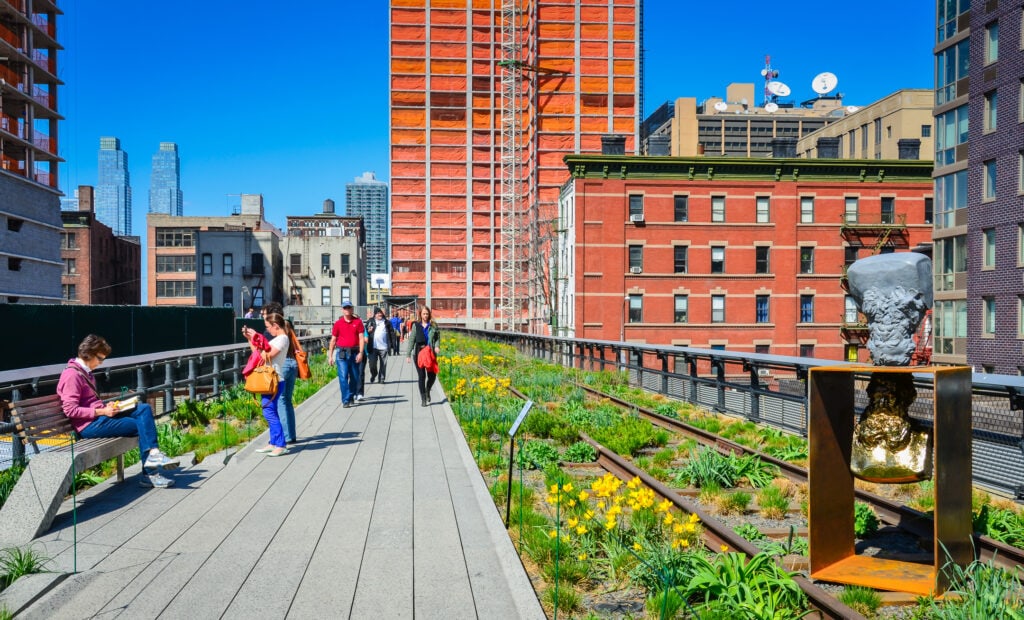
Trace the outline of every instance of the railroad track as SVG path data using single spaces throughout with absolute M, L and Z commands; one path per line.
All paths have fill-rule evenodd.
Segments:
M 755 455 L 763 461 L 777 466 L 783 476 L 797 483 L 807 483 L 808 477 L 806 469 L 718 436 L 712 433 L 631 403 L 581 384 L 575 384 L 581 389 L 595 396 L 607 399 L 622 407 L 630 409 L 657 426 L 693 439 L 704 445 L 714 448 L 722 452 L 731 452 L 737 455 Z M 899 528 L 922 539 L 931 539 L 934 535 L 933 519 L 928 515 L 893 500 L 859 489 L 855 489 L 855 497 L 873 508 L 881 521 Z M 1024 550 L 978 534 L 973 534 L 974 545 L 982 561 L 994 561 L 996 565 L 1011 570 L 1024 564 Z

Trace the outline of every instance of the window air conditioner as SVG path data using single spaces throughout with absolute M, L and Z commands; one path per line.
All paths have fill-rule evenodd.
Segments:
M 630 267 L 630 273 L 635 274 L 643 273 L 642 272 L 642 268 L 640 267 Z
M 766 368 L 758 368 L 757 371 L 757 375 L 761 377 L 768 376 L 770 375 L 770 369 Z
M 640 222 L 641 223 L 645 221 L 644 219 L 644 215 L 642 214 L 631 214 L 630 217 L 630 221 L 634 223 Z

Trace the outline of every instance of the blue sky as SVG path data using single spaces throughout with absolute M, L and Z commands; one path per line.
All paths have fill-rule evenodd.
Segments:
M 63 0 L 59 36 L 66 49 L 61 58 L 60 112 L 68 119 L 60 126 L 61 189 L 96 184 L 99 136 L 118 136 L 128 154 L 133 191 L 134 234 L 144 233 L 151 160 L 161 140 L 179 143 L 186 215 L 227 215 L 241 193 L 263 193 L 268 219 L 283 229 L 286 215 L 318 212 L 324 198 L 333 198 L 342 209 L 345 184 L 364 171 L 375 171 L 379 179 L 388 180 L 388 3 L 383 0 L 328 0 L 296 10 L 289 2 L 260 0 L 240 2 L 107 0 Z M 708 3 L 691 0 L 646 0 L 646 112 L 678 96 L 724 96 L 728 82 L 759 82 L 766 53 L 797 101 L 813 97 L 810 80 L 821 71 L 836 73 L 845 104 L 864 105 L 902 88 L 933 87 L 934 0 L 824 4 L 818 1 Z

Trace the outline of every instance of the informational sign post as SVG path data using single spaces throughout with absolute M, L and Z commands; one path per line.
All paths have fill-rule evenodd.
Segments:
M 507 495 L 506 518 L 505 523 L 507 528 L 509 524 L 511 505 L 512 485 L 514 466 L 515 436 L 526 417 L 534 404 L 532 400 L 527 400 L 508 432 L 510 439 L 509 471 L 508 480 Z

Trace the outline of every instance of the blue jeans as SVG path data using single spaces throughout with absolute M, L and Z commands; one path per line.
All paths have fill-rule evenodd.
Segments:
M 298 368 L 296 360 L 292 358 L 286 358 L 285 362 L 281 369 L 283 377 L 283 386 L 280 390 L 277 407 L 280 421 L 286 441 L 292 442 L 296 441 L 296 430 L 295 411 L 292 401 L 292 397 L 298 372 Z
M 347 404 L 352 402 L 355 395 L 359 392 L 360 378 L 360 372 L 359 365 L 355 362 L 356 352 L 336 349 L 336 364 L 342 403 Z
M 278 414 L 278 398 L 283 389 L 283 382 L 279 381 L 277 392 L 272 395 L 262 395 L 261 400 L 263 415 L 268 424 L 270 437 L 269 444 L 276 447 L 286 447 L 286 442 L 281 423 Z
M 78 434 L 83 438 L 124 437 L 139 437 L 140 456 L 144 462 L 147 454 L 153 449 L 158 447 L 157 433 L 151 407 L 145 403 L 140 403 L 129 412 L 113 417 L 99 417 L 84 428 Z

